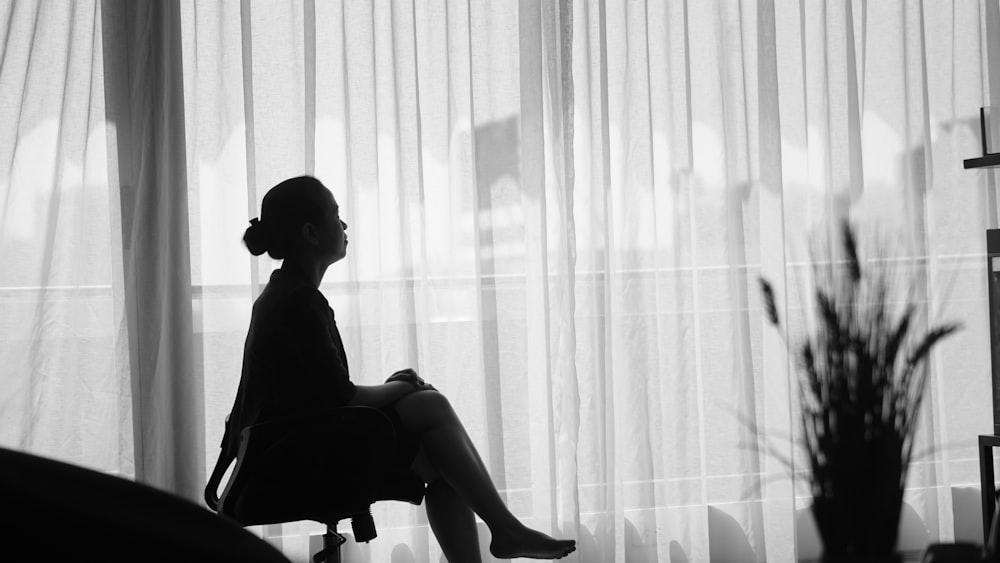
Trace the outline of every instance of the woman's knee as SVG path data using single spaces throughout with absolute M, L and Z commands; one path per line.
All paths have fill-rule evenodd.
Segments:
M 454 419 L 455 415 L 450 402 L 445 395 L 436 390 L 428 390 L 419 391 L 406 396 L 397 403 L 397 411 L 405 424 L 418 430 L 423 430 L 432 425 Z
M 416 404 L 422 405 L 427 408 L 434 407 L 451 409 L 451 404 L 445 395 L 436 389 L 421 389 L 409 395 L 405 398 Z

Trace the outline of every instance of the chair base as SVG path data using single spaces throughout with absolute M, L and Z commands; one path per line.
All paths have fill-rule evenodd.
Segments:
M 312 557 L 312 563 L 342 563 L 340 547 L 346 542 L 346 537 L 338 533 L 335 528 L 328 526 L 326 532 L 323 536 L 323 548 Z

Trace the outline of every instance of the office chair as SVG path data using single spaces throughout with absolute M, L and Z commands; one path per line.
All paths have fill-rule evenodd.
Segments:
M 242 430 L 234 468 L 222 495 L 218 496 L 218 487 L 234 458 L 226 459 L 228 436 L 223 437 L 222 452 L 205 490 L 205 501 L 210 508 L 244 526 L 261 525 L 307 520 L 323 523 L 327 526 L 323 549 L 312 558 L 315 563 L 340 563 L 340 546 L 347 540 L 336 531 L 339 520 L 351 518 L 355 541 L 368 542 L 377 536 L 370 508 L 375 501 L 394 500 L 419 505 L 424 497 L 424 483 L 415 475 L 407 471 L 390 471 L 389 464 L 396 438 L 392 424 L 384 413 L 371 407 L 341 407 L 326 413 L 291 417 L 248 427 Z

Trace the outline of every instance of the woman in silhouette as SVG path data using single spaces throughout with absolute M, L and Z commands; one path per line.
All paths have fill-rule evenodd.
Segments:
M 356 405 L 380 408 L 394 423 L 401 444 L 393 459 L 405 470 L 413 470 L 427 485 L 425 496 L 428 521 L 449 562 L 481 561 L 474 513 L 480 515 L 492 534 L 490 552 L 499 559 L 517 558 L 558 559 L 575 550 L 574 540 L 558 540 L 523 525 L 504 505 L 478 453 L 447 398 L 409 369 L 394 373 L 384 384 L 370 386 L 356 385 L 350 380 L 344 348 L 330 306 L 318 288 L 327 268 L 347 255 L 347 228 L 332 193 L 317 179 L 304 176 L 285 180 L 268 191 L 263 200 L 260 219 L 253 219 L 242 240 L 255 257 L 265 252 L 277 260 L 283 260 L 254 305 L 245 351 L 240 389 L 229 423 L 236 436 L 246 426 L 310 410 Z

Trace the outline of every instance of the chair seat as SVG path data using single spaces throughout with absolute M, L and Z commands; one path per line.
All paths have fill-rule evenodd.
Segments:
M 364 407 L 346 407 L 329 412 L 307 415 L 259 424 L 243 430 L 235 468 L 223 495 L 219 498 L 218 511 L 245 526 L 271 524 L 303 520 L 317 521 L 333 527 L 342 519 L 367 517 L 372 502 L 390 500 L 421 504 L 425 485 L 414 473 L 391 467 L 391 457 L 395 447 L 395 431 L 390 421 L 380 410 Z
M 231 514 L 226 514 L 244 526 L 277 524 L 303 520 L 309 520 L 335 527 L 339 521 L 365 514 L 372 503 L 383 501 L 395 501 L 418 505 L 422 503 L 425 491 L 425 485 L 422 480 L 410 473 L 388 473 L 386 479 L 370 498 L 351 495 L 338 494 L 338 484 L 346 489 L 351 487 L 351 481 L 331 482 L 330 488 L 296 502 L 284 502 L 276 499 L 269 494 L 254 499 L 252 491 L 243 498 L 244 502 L 236 502 Z

